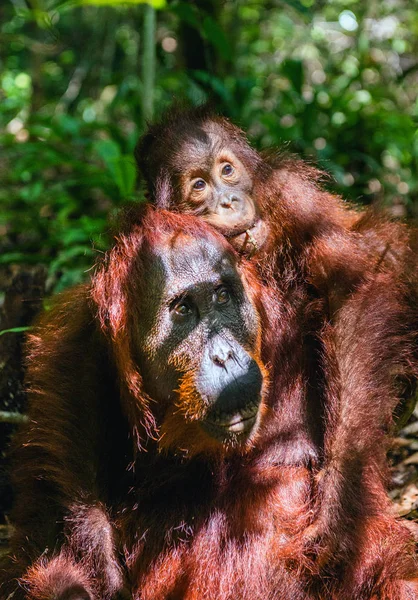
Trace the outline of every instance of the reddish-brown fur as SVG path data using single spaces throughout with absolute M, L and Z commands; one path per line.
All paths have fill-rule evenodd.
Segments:
M 372 592 L 360 592 L 361 587 L 371 590 L 375 581 L 363 557 L 375 558 L 374 568 L 381 571 L 383 579 L 394 567 L 397 544 L 388 536 L 393 553 L 372 537 L 367 523 L 376 522 L 392 531 L 391 519 L 384 525 L 388 509 L 384 488 L 386 481 L 386 455 L 394 410 L 406 389 L 415 388 L 418 372 L 418 274 L 416 254 L 411 250 L 411 230 L 376 214 L 352 209 L 339 198 L 323 190 L 318 183 L 321 173 L 293 157 L 271 154 L 261 155 L 252 149 L 240 130 L 225 119 L 199 108 L 188 111 L 174 110 L 144 136 L 136 151 L 136 158 L 147 183 L 151 201 L 171 210 L 206 216 L 203 207 L 189 204 L 182 191 L 183 173 L 195 168 L 205 147 L 208 159 L 214 158 L 209 152 L 232 152 L 244 165 L 253 180 L 252 196 L 258 206 L 261 219 L 269 228 L 267 239 L 251 258 L 264 282 L 281 292 L 284 303 L 297 318 L 288 320 L 288 327 L 294 331 L 294 338 L 287 349 L 271 332 L 267 332 L 269 346 L 277 350 L 272 370 L 272 392 L 280 398 L 283 392 L 282 377 L 284 357 L 292 361 L 296 347 L 304 346 L 295 363 L 317 353 L 317 358 L 307 372 L 314 376 L 316 388 L 326 390 L 324 396 L 310 398 L 306 379 L 297 380 L 295 364 L 286 366 L 294 375 L 293 384 L 308 393 L 295 391 L 283 406 L 283 419 L 276 426 L 278 462 L 293 465 L 312 457 L 317 488 L 312 523 L 301 536 L 300 556 L 310 555 L 324 575 L 342 564 L 354 569 L 351 577 L 357 586 L 344 592 L 346 598 L 368 598 Z M 388 591 L 380 597 L 401 598 L 400 592 Z
M 125 597 L 145 600 L 411 600 L 417 597 L 413 581 L 417 574 L 410 534 L 392 515 L 383 485 L 387 432 L 396 398 L 392 385 L 392 366 L 414 369 L 411 331 L 404 326 L 411 319 L 404 287 L 384 270 L 372 276 L 363 271 L 357 294 L 350 296 L 334 322 L 323 323 L 320 303 L 302 290 L 263 288 L 246 261 L 237 266 L 260 316 L 263 362 L 270 363 L 271 387 L 263 407 L 262 426 L 252 445 L 241 451 L 213 450 L 206 442 L 189 458 L 159 450 L 160 417 L 157 405 L 145 394 L 133 350 L 137 322 L 136 305 L 148 292 L 141 288 L 141 251 L 148 245 L 161 246 L 160 230 L 179 231 L 212 239 L 228 251 L 228 244 L 197 219 L 165 213 L 155 216 L 151 211 L 121 234 L 107 261 L 99 268 L 90 284 L 69 292 L 39 324 L 30 341 L 29 376 L 31 391 L 30 424 L 20 436 L 15 475 L 19 495 L 14 517 L 13 557 L 3 566 L 1 598 L 40 600 L 73 600 L 90 596 L 96 600 Z M 346 328 L 350 335 L 338 337 L 339 328 Z M 187 380 L 184 392 L 193 405 Z M 316 341 L 319 326 L 323 345 Z M 183 441 L 176 428 L 173 439 Z M 324 523 L 318 536 L 318 519 Z

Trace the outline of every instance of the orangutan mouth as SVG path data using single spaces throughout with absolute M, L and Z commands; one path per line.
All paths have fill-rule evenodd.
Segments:
M 263 245 L 267 238 L 268 233 L 268 229 L 263 220 L 262 219 L 258 219 L 249 227 L 237 233 L 236 232 L 229 237 L 229 241 L 240 254 L 244 254 L 250 259 Z
M 223 441 L 233 438 L 247 438 L 255 427 L 258 421 L 259 403 L 257 402 L 249 405 L 245 408 L 232 414 L 228 414 L 220 413 L 209 417 L 202 424 L 206 430 L 211 436 Z

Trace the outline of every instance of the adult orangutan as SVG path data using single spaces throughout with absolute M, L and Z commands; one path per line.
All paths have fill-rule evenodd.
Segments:
M 267 323 L 258 285 L 250 266 L 239 259 L 223 238 L 197 219 L 147 210 L 129 230 L 121 234 L 107 259 L 98 268 L 90 283 L 71 291 L 59 299 L 53 312 L 42 317 L 29 341 L 28 375 L 30 423 L 17 440 L 14 475 L 17 488 L 17 502 L 13 517 L 15 532 L 12 542 L 12 556 L 3 567 L 0 597 L 65 600 L 119 598 L 132 578 L 130 572 L 124 573 L 118 557 L 130 540 L 123 530 L 120 548 L 111 522 L 119 510 L 124 521 L 127 509 L 139 526 L 136 509 L 130 502 L 151 476 L 147 491 L 168 485 L 174 491 L 177 474 L 203 468 L 196 480 L 196 489 L 190 489 L 190 502 L 201 493 L 199 483 L 220 460 L 238 460 L 256 445 L 266 410 L 266 372 L 261 354 L 261 318 Z M 165 510 L 180 519 L 180 498 L 167 498 Z M 154 532 L 150 547 L 160 538 L 166 516 L 160 513 L 161 529 Z
M 387 444 L 383 442 L 386 432 L 391 430 L 393 412 L 404 395 L 416 386 L 417 374 L 418 292 L 417 259 L 410 247 L 410 231 L 404 226 L 377 215 L 352 209 L 319 186 L 320 172 L 293 157 L 259 154 L 248 143 L 242 131 L 228 121 L 201 107 L 189 110 L 173 109 L 140 140 L 135 153 L 140 170 L 147 184 L 150 200 L 164 209 L 199 216 L 224 234 L 237 251 L 250 257 L 263 281 L 278 289 L 302 322 L 295 331 L 305 331 L 304 344 L 307 338 L 322 358 L 321 371 L 327 395 L 322 406 L 310 406 L 304 394 L 293 398 L 292 414 L 299 413 L 299 427 L 282 422 L 281 443 L 277 445 L 277 459 L 283 464 L 308 464 L 318 456 L 318 500 L 312 527 L 306 531 L 306 550 L 325 570 L 340 561 L 353 560 L 357 547 L 352 537 L 353 523 L 363 510 L 364 496 L 360 491 L 366 479 L 377 488 L 384 488 Z M 280 345 L 271 335 L 271 346 L 279 346 L 273 366 L 272 382 L 279 394 L 275 380 L 282 359 Z M 324 424 L 324 431 L 312 430 L 312 422 Z M 323 412 L 323 421 L 311 415 Z
M 334 444 L 345 450 L 343 482 L 350 494 L 356 484 L 358 498 L 340 495 L 339 480 L 327 487 L 339 503 L 338 510 L 349 512 L 350 532 L 341 520 L 331 521 L 332 535 L 345 541 L 350 551 L 321 571 L 298 541 L 312 523 L 317 505 L 328 500 L 317 493 L 318 459 L 324 410 L 333 412 L 340 376 L 332 363 L 324 368 L 315 342 L 297 305 L 277 290 L 261 286 L 250 263 L 238 255 L 222 236 L 198 218 L 149 209 L 130 215 L 131 226 L 121 231 L 112 250 L 94 273 L 91 282 L 61 297 L 53 311 L 41 319 L 29 341 L 30 422 L 16 443 L 15 474 L 18 495 L 13 520 L 12 556 L 2 565 L 0 597 L 17 600 L 104 600 L 126 598 L 137 600 L 411 600 L 417 598 L 415 587 L 416 567 L 408 531 L 392 517 L 385 492 L 373 472 L 386 444 L 381 426 L 389 417 L 393 398 L 385 396 L 370 406 L 375 419 L 365 416 L 363 428 L 355 412 L 328 432 L 341 436 Z M 389 320 L 379 347 L 379 361 L 388 364 L 387 345 L 396 354 L 407 335 Z M 370 343 L 352 349 L 376 364 L 376 390 L 381 391 L 389 378 L 376 361 L 373 332 L 369 324 Z M 388 308 L 381 297 L 369 302 L 380 336 L 382 318 L 388 318 Z M 361 369 L 353 379 L 353 394 L 364 395 Z M 296 432 L 301 448 L 282 450 Z M 311 313 L 310 322 L 316 324 L 317 306 L 304 305 Z M 345 442 L 358 435 L 352 455 Z M 296 409 L 305 399 L 305 419 Z M 377 443 L 372 454 L 369 450 L 369 437 Z M 273 380 L 268 387 L 267 363 Z

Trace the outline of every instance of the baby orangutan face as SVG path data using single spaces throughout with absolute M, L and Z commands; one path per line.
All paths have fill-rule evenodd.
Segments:
M 257 205 L 253 197 L 253 176 L 241 161 L 229 140 L 225 138 L 225 133 L 215 122 L 204 125 L 199 135 L 192 139 L 188 138 L 175 157 L 175 189 L 176 203 L 181 212 L 190 213 L 201 217 L 228 238 L 237 251 L 252 255 L 264 243 L 268 233 L 267 227 L 260 218 Z
M 242 163 L 231 151 L 222 150 L 213 156 L 208 155 L 204 148 L 197 161 L 187 166 L 185 171 L 180 177 L 181 198 L 195 213 L 201 213 L 205 220 L 215 226 L 222 232 L 230 236 L 236 233 L 240 233 L 253 225 L 257 215 L 255 205 L 251 197 L 252 179 Z

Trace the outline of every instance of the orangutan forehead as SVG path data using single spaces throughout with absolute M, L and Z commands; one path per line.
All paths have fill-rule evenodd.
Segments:
M 184 286 L 184 282 L 196 284 L 204 282 L 215 284 L 225 279 L 235 279 L 239 278 L 234 262 L 234 258 L 221 242 L 217 243 L 216 239 L 208 239 L 180 232 L 168 237 L 153 250 L 146 266 L 146 271 L 150 281 L 157 281 L 164 282 L 165 294 L 181 293 Z
M 177 152 L 175 160 L 178 171 L 183 175 L 187 175 L 188 172 L 194 170 L 198 167 L 205 169 L 210 169 L 216 160 L 233 160 L 234 154 L 231 148 L 230 141 L 220 126 L 217 123 L 209 122 L 194 130 L 193 134 L 186 135 L 184 140 Z
M 210 239 L 195 237 L 183 233 L 179 233 L 170 240 L 170 250 L 167 257 L 172 273 L 186 273 L 198 280 L 202 278 L 207 279 L 208 275 L 219 277 L 226 273 L 230 274 L 236 272 L 233 263 L 233 259 L 230 253 L 220 241 Z

